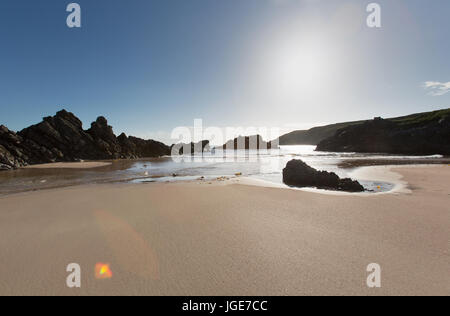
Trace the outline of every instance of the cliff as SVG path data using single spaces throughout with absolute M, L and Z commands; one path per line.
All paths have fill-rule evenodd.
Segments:
M 334 124 L 312 128 L 308 130 L 299 130 L 283 135 L 279 137 L 279 145 L 318 145 L 321 141 L 334 135 L 338 130 L 348 126 L 360 124 L 364 123 L 364 121 L 356 121 L 354 122 L 350 122 Z
M 334 136 L 328 138 L 320 142 L 317 147 L 317 151 L 346 152 L 378 153 L 417 155 L 431 155 L 435 154 L 450 155 L 450 109 L 416 114 L 403 117 L 388 119 L 377 118 L 362 124 L 345 127 L 337 131 Z

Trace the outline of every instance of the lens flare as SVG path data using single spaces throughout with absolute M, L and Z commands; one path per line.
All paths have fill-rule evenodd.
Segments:
M 96 279 L 108 279 L 112 278 L 112 272 L 109 264 L 99 263 L 97 263 L 95 267 L 95 275 Z

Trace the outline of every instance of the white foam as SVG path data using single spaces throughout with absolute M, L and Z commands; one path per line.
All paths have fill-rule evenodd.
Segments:
M 387 192 L 381 192 L 376 194 L 391 193 L 400 193 L 409 194 L 413 192 L 408 188 L 408 183 L 403 180 L 403 176 L 396 172 L 392 171 L 392 168 L 397 168 L 402 166 L 392 165 L 388 165 L 386 166 L 378 166 L 362 167 L 355 170 L 349 173 L 349 176 L 358 180 L 375 181 L 388 182 L 394 184 L 394 188 Z M 410 165 L 403 167 L 412 167 Z

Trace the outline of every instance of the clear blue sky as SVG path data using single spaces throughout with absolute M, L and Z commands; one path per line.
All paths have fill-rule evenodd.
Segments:
M 393 116 L 450 107 L 450 45 L 450 0 L 401 0 L 377 1 L 382 7 L 382 29 L 371 29 L 366 26 L 366 5 L 373 1 L 332 0 L 78 0 L 82 10 L 82 29 L 69 29 L 66 25 L 66 5 L 73 1 L 55 0 L 0 0 L 0 123 L 16 130 L 40 121 L 43 116 L 52 115 L 61 108 L 66 108 L 81 118 L 86 127 L 99 115 L 105 115 L 116 132 L 161 139 L 175 127 L 192 125 L 195 118 L 202 118 L 207 126 L 275 126 L 292 129 L 327 123 L 381 116 Z

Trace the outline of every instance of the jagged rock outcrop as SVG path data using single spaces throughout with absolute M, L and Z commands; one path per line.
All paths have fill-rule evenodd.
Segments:
M 95 147 L 100 150 L 100 153 L 105 157 L 116 159 L 121 158 L 122 150 L 116 137 L 114 134 L 112 127 L 108 125 L 106 118 L 99 116 L 95 122 L 91 123 L 91 128 L 87 132 L 93 139 L 95 143 Z
M 431 155 L 435 154 L 450 155 L 450 109 L 439 111 L 417 114 L 394 119 L 387 119 L 377 118 L 359 125 L 349 126 L 345 128 L 338 130 L 335 135 L 320 142 L 316 150 L 319 151 L 343 152 L 380 153 L 414 155 Z
M 23 151 L 22 145 L 23 139 L 15 133 L 11 131 L 2 124 L 0 127 L 0 170 L 7 170 L 20 167 L 26 165 L 26 157 Z
M 145 140 L 134 137 L 127 137 L 124 133 L 117 138 L 114 134 L 112 127 L 108 125 L 106 118 L 100 117 L 91 124 L 91 128 L 85 131 L 82 126 L 82 122 L 72 113 L 62 110 L 52 117 L 45 117 L 42 122 L 24 129 L 16 134 L 2 125 L 0 129 L 0 169 L 5 170 L 18 168 L 30 164 L 37 164 L 41 163 L 75 161 L 83 159 L 88 160 L 93 160 L 127 158 L 156 157 L 170 154 L 170 148 L 164 144 L 151 140 Z
M 188 156 L 189 154 L 193 155 L 197 153 L 202 153 L 206 152 L 210 150 L 209 144 L 209 140 L 204 140 L 196 143 L 192 142 L 189 144 L 181 143 L 172 145 L 171 148 L 171 154 L 174 155 L 182 155 L 186 153 Z
M 110 158 L 100 154 L 94 143 L 92 136 L 85 132 L 82 127 L 82 122 L 74 115 L 62 109 L 54 117 L 45 117 L 42 122 L 24 129 L 18 133 L 22 138 L 28 142 L 30 155 L 28 162 L 29 164 L 44 163 L 58 161 L 73 161 L 79 159 L 97 159 Z
M 170 147 L 160 142 L 152 140 L 146 140 L 131 136 L 127 137 L 123 132 L 118 138 L 118 141 L 122 149 L 121 158 L 132 159 L 146 157 L 157 157 L 166 156 L 170 155 Z
M 229 141 L 221 147 L 224 149 L 237 150 L 250 150 L 271 149 L 272 147 L 272 143 L 270 142 L 265 142 L 262 137 L 263 136 L 258 135 L 255 135 L 251 136 L 244 136 L 246 137 L 240 136 L 232 140 Z
M 45 147 L 40 145 L 31 139 L 27 139 L 16 133 L 10 130 L 6 127 L 2 125 L 0 128 L 0 169 L 3 170 L 15 169 L 31 164 L 45 162 L 53 162 L 54 157 L 59 154 L 57 150 L 52 151 Z
M 289 186 L 302 187 L 315 187 L 321 189 L 336 190 L 350 192 L 361 192 L 365 191 L 364 187 L 358 182 L 348 178 L 340 179 L 335 173 L 324 171 L 319 171 L 309 166 L 301 160 L 290 160 L 283 170 L 283 182 Z

